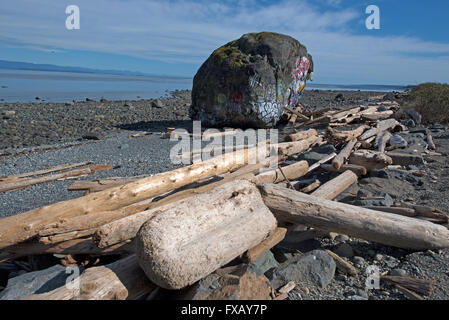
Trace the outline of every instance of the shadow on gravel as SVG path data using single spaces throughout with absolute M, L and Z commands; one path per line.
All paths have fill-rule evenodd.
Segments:
M 126 124 L 121 124 L 114 127 L 124 130 L 137 131 L 160 132 L 166 132 L 166 129 L 170 127 L 177 129 L 185 129 L 192 133 L 192 126 L 193 122 L 190 120 L 161 120 L 157 121 L 141 121 L 136 123 Z

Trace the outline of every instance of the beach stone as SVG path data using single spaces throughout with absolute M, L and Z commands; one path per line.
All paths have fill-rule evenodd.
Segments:
M 408 143 L 407 142 L 403 137 L 398 134 L 395 134 L 390 138 L 389 143 L 391 146 L 395 146 L 400 148 L 404 148 L 407 147 Z
M 407 111 L 408 115 L 413 119 L 416 124 L 421 124 L 422 118 L 422 117 L 416 110 L 412 109 L 411 109 Z
M 375 254 L 374 259 L 376 261 L 382 261 L 384 257 L 382 254 Z
M 7 287 L 0 293 L 0 300 L 19 300 L 34 294 L 45 293 L 60 287 L 66 284 L 66 281 L 69 276 L 73 277 L 73 272 L 66 273 L 66 267 L 59 265 L 55 265 L 43 270 L 26 273 L 16 277 L 9 279 Z M 83 268 L 80 268 L 80 275 L 83 270 Z
M 283 106 L 295 107 L 302 94 L 307 80 L 313 80 L 313 61 L 305 46 L 295 39 L 286 35 L 268 32 L 260 33 L 249 33 L 236 40 L 230 42 L 215 50 L 199 69 L 193 80 L 192 97 L 192 105 L 190 109 L 190 117 L 194 120 L 200 120 L 205 126 L 221 127 L 225 126 L 236 127 L 256 127 L 261 128 L 273 126 L 280 118 L 284 111 Z
M 354 252 L 352 247 L 348 244 L 346 243 L 342 243 L 336 248 L 334 252 L 338 255 L 342 257 L 350 258 L 354 256 Z
M 358 256 L 354 256 L 353 261 L 356 266 L 359 267 L 364 266 L 362 265 L 366 262 L 365 261 L 362 257 Z
M 151 105 L 152 107 L 157 108 L 163 108 L 164 104 L 163 103 L 160 99 L 157 99 L 153 101 Z
M 324 144 L 326 145 L 319 146 L 312 148 L 312 152 L 313 150 L 314 152 L 327 155 L 333 153 L 333 152 L 337 152 L 336 148 L 331 144 Z M 320 156 L 323 157 L 323 155 Z
M 264 273 L 270 269 L 273 268 L 277 267 L 279 264 L 276 260 L 273 254 L 270 250 L 266 250 L 256 261 L 252 262 L 252 263 L 255 267 L 263 273 Z
M 320 250 L 314 250 L 303 256 L 295 256 L 281 264 L 276 268 L 268 271 L 266 274 L 270 281 L 273 288 L 277 289 L 291 281 L 306 287 L 314 286 L 323 288 L 327 286 L 332 280 L 334 278 L 336 265 L 334 259 L 324 251 Z
M 253 265 L 242 264 L 237 267 L 237 269 L 228 274 L 220 275 L 216 273 L 213 273 L 202 279 L 192 286 L 182 298 L 186 300 L 271 300 L 271 286 L 269 280 Z
M 407 272 L 403 269 L 398 268 L 391 270 L 390 273 L 391 276 L 406 276 L 407 274 Z

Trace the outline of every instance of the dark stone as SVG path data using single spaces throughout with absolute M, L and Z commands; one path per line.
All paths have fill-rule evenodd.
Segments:
M 100 140 L 100 137 L 98 135 L 94 134 L 86 134 L 82 136 L 82 139 L 89 140 Z
M 283 112 L 283 105 L 295 107 L 303 91 L 306 81 L 313 78 L 313 63 L 311 55 L 307 53 L 307 48 L 293 38 L 285 35 L 268 32 L 244 34 L 241 38 L 230 42 L 215 50 L 199 69 L 193 80 L 192 97 L 192 105 L 190 109 L 190 115 L 193 120 L 201 120 L 204 125 L 218 127 L 226 126 L 237 127 L 269 127 L 278 122 Z
M 34 294 L 45 293 L 65 285 L 68 277 L 73 277 L 73 272 L 66 273 L 66 267 L 59 265 L 53 265 L 55 266 L 43 270 L 26 273 L 8 280 L 8 286 L 0 293 L 0 300 L 19 300 Z M 83 268 L 80 268 L 80 275 L 83 270 Z
M 338 151 L 336 149 L 332 144 L 324 144 L 326 145 L 319 146 L 312 148 L 312 151 L 318 153 L 327 155 Z M 324 157 L 323 155 L 322 157 Z
M 265 253 L 260 256 L 257 260 L 252 263 L 255 267 L 263 273 L 264 273 L 270 269 L 273 268 L 277 267 L 279 264 L 276 260 L 273 254 L 269 249 Z
M 86 97 L 86 102 L 92 102 L 95 100 L 93 98 L 89 97 L 87 99 Z
M 181 298 L 187 300 L 270 300 L 271 287 L 268 279 L 252 264 L 242 264 L 232 268 L 232 272 L 217 274 L 221 271 L 217 269 L 217 273 L 213 273 L 199 281 L 190 288 Z
M 312 286 L 324 288 L 331 282 L 335 274 L 336 265 L 334 259 L 324 251 L 320 250 L 315 250 L 303 256 L 295 256 L 283 263 L 278 267 L 267 272 L 266 274 L 272 284 L 273 288 L 277 289 L 291 281 L 304 286 Z
M 164 104 L 163 103 L 160 99 L 155 99 L 157 100 L 152 101 L 152 107 L 157 108 L 163 108 Z
M 340 93 L 336 95 L 335 100 L 338 101 L 344 101 L 345 99 L 342 93 Z
M 373 194 L 370 192 L 364 189 L 360 189 L 357 195 L 357 199 L 352 202 L 354 205 L 359 206 L 389 206 L 393 205 L 394 201 L 392 197 L 388 194 L 380 191 Z M 371 196 L 375 197 L 373 199 L 367 198 L 365 197 L 369 197 Z M 382 199 L 377 199 L 378 197 L 382 197 Z

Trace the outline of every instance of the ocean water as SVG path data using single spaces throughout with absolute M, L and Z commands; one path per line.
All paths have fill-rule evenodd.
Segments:
M 84 101 L 88 96 L 97 100 L 104 98 L 110 100 L 131 100 L 157 98 L 168 95 L 170 91 L 177 90 L 192 89 L 192 78 L 187 78 L 146 76 L 138 76 L 80 73 L 40 71 L 0 69 L 0 102 L 31 102 L 36 101 L 35 97 L 40 97 L 43 101 L 53 102 Z M 405 91 L 404 86 L 358 85 L 345 85 L 317 84 L 310 81 L 307 85 L 307 89 L 330 90 L 346 90 L 379 91 L 385 92 L 392 91 Z

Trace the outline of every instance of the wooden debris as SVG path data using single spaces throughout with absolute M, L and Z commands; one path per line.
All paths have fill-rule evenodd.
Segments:
M 309 167 L 308 172 L 310 173 L 312 171 L 316 169 L 325 163 L 333 159 L 337 154 L 336 153 L 332 153 L 328 155 L 319 160 Z
M 309 167 L 307 161 L 300 161 L 293 164 L 286 166 L 282 168 L 284 176 L 279 169 L 275 170 L 272 170 L 261 173 L 250 180 L 254 183 L 257 184 L 265 182 L 269 182 L 274 183 L 285 181 L 284 174 L 286 178 L 292 180 L 303 176 L 307 174 Z
M 143 178 L 148 177 L 148 175 L 143 176 L 129 177 L 113 177 L 101 179 L 91 180 L 81 180 L 75 182 L 66 189 L 69 191 L 75 191 L 86 190 L 92 193 L 102 191 L 111 188 L 127 184 L 128 183 L 136 181 Z
M 46 293 L 31 295 L 24 300 L 132 300 L 137 299 L 155 290 L 157 286 L 150 282 L 138 264 L 135 255 L 131 255 L 127 257 L 107 265 L 103 266 L 89 268 L 82 273 L 79 277 L 79 288 L 74 282 L 73 286 L 66 285 Z
M 432 150 L 436 150 L 436 147 L 434 142 L 433 141 L 432 135 L 428 133 L 426 137 L 426 140 L 428 145 L 428 149 Z
M 430 296 L 432 295 L 434 289 L 435 281 L 433 280 L 428 280 L 420 279 L 404 276 L 391 276 L 383 275 L 380 279 L 387 282 L 399 285 L 415 292 Z
M 32 178 L 22 178 L 4 181 L 0 183 L 0 192 L 16 191 L 33 185 L 47 182 L 52 181 L 64 179 L 69 179 L 96 173 L 102 171 L 112 169 L 112 165 L 93 165 L 86 168 L 78 169 L 73 170 L 64 172 Z
M 389 131 L 384 131 L 377 136 L 376 142 L 375 144 L 377 145 L 378 149 L 379 152 L 383 153 L 385 152 L 385 148 L 392 135 Z
M 365 167 L 367 171 L 382 169 L 393 163 L 393 160 L 389 156 L 379 152 L 368 150 L 362 150 L 360 149 L 350 155 L 348 162 L 351 164 L 359 165 Z
M 291 190 L 272 184 L 259 185 L 265 203 L 277 217 L 287 221 L 319 229 L 342 234 L 401 248 L 415 250 L 438 249 L 449 247 L 449 230 L 445 227 L 425 221 L 398 215 L 376 211 L 320 198 Z
M 278 289 L 278 292 L 281 294 L 287 294 L 291 291 L 296 287 L 296 285 L 294 281 L 290 281 L 285 285 Z
M 329 140 L 334 142 L 335 143 L 341 143 L 348 142 L 358 137 L 363 134 L 363 132 L 370 126 L 365 125 L 361 125 L 355 129 L 351 130 L 342 131 L 334 129 L 330 127 L 327 128 L 329 139 Z
M 321 184 L 320 180 L 316 179 L 312 182 L 312 183 L 305 187 L 301 189 L 300 188 L 300 192 L 307 193 L 309 193 L 313 191 L 318 188 Z
M 335 198 L 350 186 L 358 180 L 358 176 L 350 170 L 347 170 L 333 179 L 329 181 L 321 186 L 311 194 L 313 196 L 331 200 Z
M 377 135 L 382 132 L 393 128 L 397 126 L 399 123 L 394 119 L 387 119 L 378 122 L 376 127 L 368 130 L 360 136 L 360 140 L 364 140 Z
M 355 139 L 353 139 L 347 143 L 345 147 L 341 150 L 339 154 L 333 159 L 332 163 L 333 167 L 337 170 L 339 170 L 346 160 L 348 159 L 351 152 L 357 142 L 357 140 Z
M 345 274 L 348 274 L 352 276 L 356 276 L 358 273 L 358 269 L 353 266 L 335 253 L 327 249 L 323 250 L 330 255 L 334 260 L 336 263 L 337 269 L 341 272 Z
M 350 164 L 343 164 L 337 171 L 333 165 L 329 164 L 324 164 L 320 167 L 327 171 L 332 172 L 337 172 L 341 173 L 347 170 L 350 170 L 359 176 L 363 176 L 367 174 L 367 171 L 365 167 L 360 165 Z
M 6 177 L 0 177 L 0 181 L 7 181 L 16 180 L 16 179 L 28 177 L 40 175 L 56 172 L 83 166 L 88 165 L 94 163 L 91 161 L 86 161 L 88 162 L 84 162 L 72 164 L 66 164 L 57 166 L 47 169 L 31 172 L 14 175 Z
M 398 284 L 395 284 L 395 286 L 407 299 L 412 300 L 424 300 L 424 298 L 418 294 Z
M 295 154 L 303 152 L 309 148 L 315 141 L 318 138 L 315 136 L 310 136 L 310 137 L 299 141 L 289 142 L 280 143 L 273 146 L 278 148 L 278 154 L 283 155 L 289 156 Z
M 283 240 L 288 229 L 278 227 L 265 239 L 260 243 L 254 247 L 245 252 L 242 259 L 244 262 L 249 263 L 256 261 L 264 252 L 269 250 Z
M 288 142 L 292 142 L 300 140 L 306 139 L 312 136 L 317 136 L 318 134 L 316 130 L 314 129 L 310 129 L 308 130 L 302 131 L 286 136 L 285 141 Z

